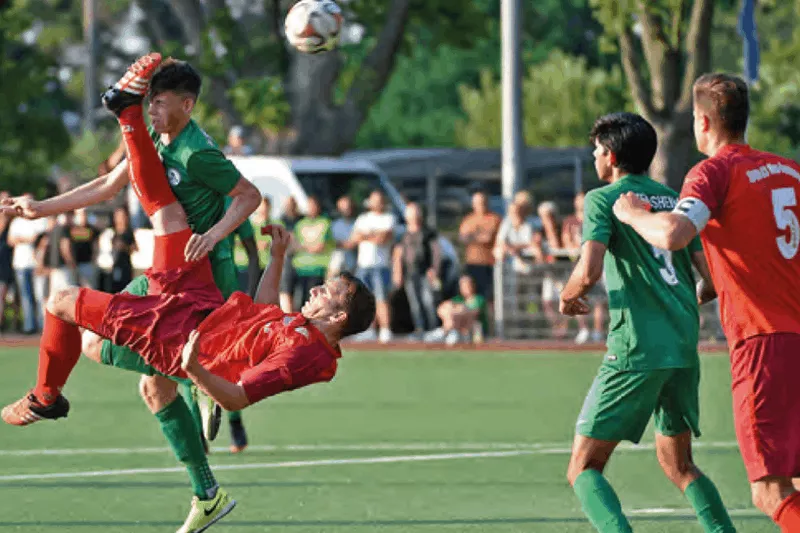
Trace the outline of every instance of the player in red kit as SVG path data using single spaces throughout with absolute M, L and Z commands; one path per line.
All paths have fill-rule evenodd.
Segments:
M 155 240 L 153 266 L 147 273 L 150 294 L 141 297 L 127 293 L 111 294 L 84 288 L 71 288 L 54 293 L 49 300 L 39 353 L 39 370 L 35 388 L 18 401 L 2 409 L 2 420 L 13 425 L 28 425 L 42 420 L 66 417 L 70 406 L 61 391 L 81 354 L 81 327 L 141 355 L 140 371 L 168 376 L 173 384 L 189 379 L 226 410 L 235 411 L 281 392 L 333 379 L 341 353 L 338 344 L 343 337 L 366 330 L 375 317 L 375 298 L 360 281 L 345 273 L 314 289 L 300 313 L 284 314 L 278 306 L 278 287 L 290 234 L 282 227 L 268 226 L 263 230 L 272 236 L 272 259 L 253 299 L 237 291 L 226 302 L 215 284 L 208 256 L 189 262 L 184 251 L 193 236 L 184 211 L 174 195 L 143 118 L 142 102 L 147 81 L 160 61 L 158 53 L 140 59 L 117 85 L 103 95 L 103 104 L 117 115 L 126 145 L 132 185 L 152 223 Z M 231 510 L 235 504 L 220 488 L 213 499 L 193 501 L 193 510 L 179 533 L 195 533 L 204 530 Z M 0 211 L 13 211 L 19 208 L 12 203 L 0 204 Z
M 720 302 L 722 321 L 731 352 L 732 390 L 737 439 L 751 485 L 754 504 L 777 523 L 784 532 L 800 532 L 800 493 L 795 490 L 792 479 L 800 477 L 800 398 L 796 384 L 800 369 L 800 232 L 798 201 L 800 197 L 800 165 L 791 160 L 752 148 L 743 141 L 749 113 L 748 88 L 742 79 L 722 74 L 706 74 L 694 84 L 694 132 L 698 149 L 709 157 L 691 169 L 684 182 L 679 203 L 671 213 L 649 213 L 641 200 L 632 196 L 620 197 L 613 210 L 621 221 L 630 225 L 652 245 L 672 250 L 683 248 L 699 232 Z

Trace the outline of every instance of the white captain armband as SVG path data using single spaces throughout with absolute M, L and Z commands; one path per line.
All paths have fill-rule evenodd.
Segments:
M 709 208 L 699 199 L 691 197 L 687 197 L 680 200 L 673 209 L 673 213 L 677 213 L 686 216 L 694 225 L 699 233 L 703 230 L 710 218 L 711 214 Z

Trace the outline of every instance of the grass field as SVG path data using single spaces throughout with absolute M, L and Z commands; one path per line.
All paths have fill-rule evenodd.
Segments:
M 382 353 L 347 353 L 335 382 L 285 394 L 246 411 L 245 418 L 253 447 L 237 457 L 220 448 L 210 457 L 220 482 L 240 503 L 231 515 L 209 531 L 217 533 L 286 532 L 294 533 L 331 532 L 591 532 L 564 477 L 575 417 L 601 358 L 591 353 Z M 0 426 L 0 531 L 125 532 L 149 533 L 175 531 L 185 517 L 191 496 L 185 474 L 167 450 L 157 425 L 137 396 L 137 375 L 81 361 L 65 391 L 74 409 L 67 420 L 24 428 Z M 740 532 L 772 532 L 778 530 L 751 506 L 745 474 L 734 441 L 730 403 L 728 362 L 724 355 L 703 357 L 702 416 L 703 435 L 695 459 L 718 486 Z M 607 472 L 638 532 L 700 532 L 683 496 L 662 477 L 648 439 L 640 448 L 620 450 Z M 16 400 L 34 382 L 36 367 L 35 350 L 29 348 L 0 348 L 0 403 Z M 227 429 L 224 425 L 216 446 L 227 446 Z

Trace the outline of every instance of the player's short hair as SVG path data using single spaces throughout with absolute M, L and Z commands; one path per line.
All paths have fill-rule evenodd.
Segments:
M 739 77 L 722 73 L 709 73 L 703 75 L 696 80 L 693 89 L 695 105 L 715 116 L 718 120 L 725 133 L 732 135 L 743 135 L 746 129 L 749 115 L 749 91 L 746 82 Z
M 196 99 L 199 95 L 202 83 L 199 73 L 187 62 L 171 58 L 167 58 L 160 66 L 152 78 L 150 84 L 149 93 L 150 97 L 154 97 L 160 93 L 168 91 L 190 96 Z
M 358 334 L 368 329 L 374 320 L 376 312 L 376 301 L 375 297 L 362 281 L 357 278 L 350 273 L 345 271 L 339 274 L 338 277 L 345 280 L 349 286 L 345 301 L 345 310 L 347 318 L 342 331 L 342 337 Z
M 602 116 L 595 121 L 590 133 L 590 142 L 597 143 L 616 155 L 616 167 L 625 172 L 636 174 L 646 173 L 656 153 L 658 141 L 656 131 L 650 123 L 638 114 L 626 112 L 618 112 Z

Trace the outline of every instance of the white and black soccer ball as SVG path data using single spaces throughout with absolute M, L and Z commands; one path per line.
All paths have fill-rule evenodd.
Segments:
M 343 17 L 341 9 L 333 0 L 300 0 L 289 10 L 285 22 L 285 32 L 288 42 L 299 51 L 310 54 L 329 51 L 335 48 L 338 42 L 343 23 Z

